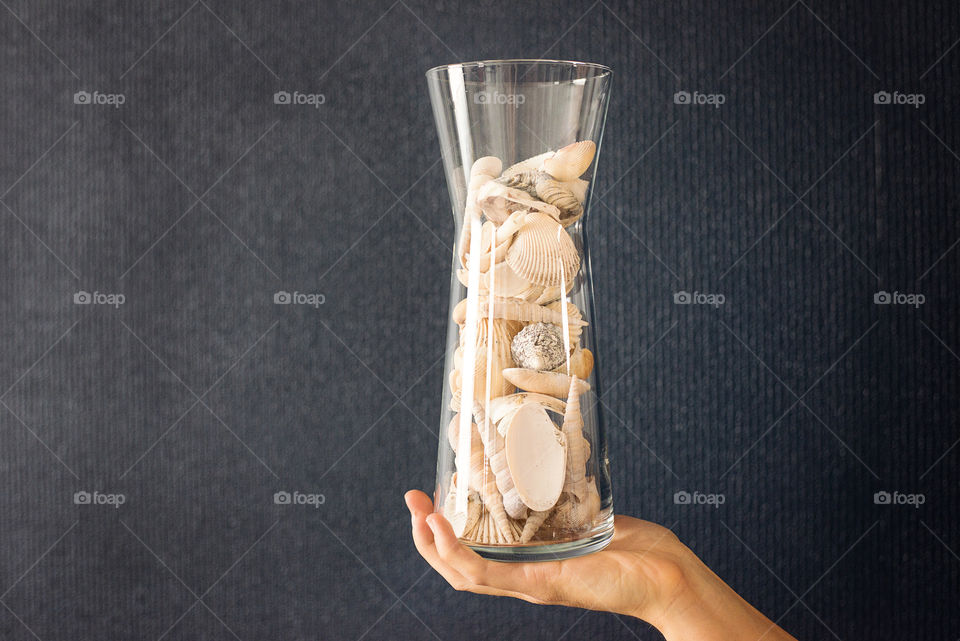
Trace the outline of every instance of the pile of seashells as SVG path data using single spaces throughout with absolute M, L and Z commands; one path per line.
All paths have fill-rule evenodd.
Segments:
M 588 181 L 581 179 L 597 153 L 594 141 L 585 140 L 522 161 L 502 171 L 502 160 L 489 156 L 478 159 L 471 168 L 458 251 L 460 267 L 456 275 L 469 294 L 453 308 L 452 320 L 459 325 L 459 342 L 449 380 L 453 416 L 446 435 L 455 455 L 456 468 L 442 510 L 463 542 L 486 545 L 509 545 L 570 540 L 589 530 L 600 513 L 601 502 L 594 477 L 587 476 L 592 447 L 585 436 L 580 396 L 589 390 L 594 355 L 580 343 L 585 322 L 579 309 L 568 299 L 583 261 L 575 241 L 567 229 L 583 217 Z M 470 406 L 465 417 L 463 400 Z

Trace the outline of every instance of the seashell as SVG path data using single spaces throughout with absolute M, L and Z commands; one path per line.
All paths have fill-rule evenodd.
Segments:
M 478 265 L 478 269 L 482 272 L 487 272 L 491 264 L 491 245 L 494 245 L 492 252 L 492 262 L 495 264 L 503 261 L 507 250 L 513 239 L 513 235 L 504 235 L 503 240 L 498 240 L 500 235 L 496 234 L 496 227 L 491 221 L 487 221 L 482 225 L 481 248 L 480 259 Z M 464 259 L 469 263 L 469 251 Z
M 506 416 L 525 404 L 534 403 L 541 405 L 544 409 L 560 415 L 565 413 L 566 406 L 565 402 L 554 397 L 535 393 L 518 393 L 492 399 L 487 407 L 487 413 L 493 423 L 500 424 Z M 502 435 L 505 431 L 500 429 L 498 424 L 498 429 Z
M 474 529 L 481 516 L 483 509 L 479 494 L 473 491 L 468 494 L 467 512 L 456 513 L 456 484 L 453 480 L 443 505 L 443 514 L 453 528 L 455 534 L 458 538 L 463 537 L 465 533 Z
M 543 212 L 558 221 L 560 214 L 559 210 L 554 206 L 531 197 L 527 192 L 501 184 L 491 180 L 483 185 L 476 193 L 476 204 L 488 219 L 499 225 L 505 221 L 511 214 L 525 210 L 533 210 Z
M 571 181 L 567 181 L 561 183 L 565 188 L 571 192 L 581 205 L 585 204 L 587 190 L 589 185 L 589 181 L 577 178 Z
M 542 164 L 542 169 L 560 181 L 571 181 L 580 177 L 588 168 L 592 162 L 596 151 L 595 142 L 588 140 L 573 143 L 560 149 L 551 157 L 544 160 Z
M 526 295 L 531 285 L 528 281 L 522 278 L 504 261 L 495 264 L 492 269 L 480 274 L 479 293 L 482 295 L 490 293 L 491 286 L 497 296 L 512 298 L 518 298 Z M 457 273 L 458 280 L 467 288 L 468 270 L 459 269 Z
M 562 491 L 571 493 L 582 501 L 586 495 L 586 482 L 585 477 L 587 460 L 583 445 L 585 441 L 583 434 L 583 421 L 580 409 L 580 395 L 584 382 L 575 376 L 571 376 L 570 384 L 562 429 L 567 441 L 567 447 L 566 472 Z
M 567 328 L 569 333 L 570 345 L 571 349 L 575 349 L 579 344 L 583 326 L 588 324 L 582 320 L 582 314 L 575 304 L 568 300 L 566 301 L 558 300 L 546 306 L 547 308 L 561 313 L 561 319 L 565 307 L 567 316 L 570 319 Z M 563 326 L 562 322 L 557 324 Z
M 481 319 L 478 329 L 479 338 L 477 346 L 460 345 L 465 352 L 472 349 L 474 353 L 474 399 L 483 400 L 507 395 L 513 392 L 513 385 L 504 379 L 502 371 L 514 365 L 510 351 L 510 347 L 513 337 L 519 328 L 519 324 L 511 321 Z
M 473 412 L 479 434 L 480 441 L 484 450 L 484 454 L 496 479 L 496 484 L 502 496 L 504 508 L 510 517 L 522 519 L 526 517 L 526 508 L 514 490 L 513 481 L 506 463 L 504 452 L 504 440 L 497 430 L 493 422 L 487 419 L 482 402 L 475 401 Z
M 576 279 L 571 279 L 571 281 L 566 284 L 566 291 L 561 294 L 561 286 L 545 287 L 543 289 L 539 296 L 532 301 L 539 305 L 545 306 L 555 301 L 560 299 L 562 295 L 569 294 L 576 282 Z
M 601 500 L 595 484 L 595 479 L 589 478 L 587 484 L 586 496 L 583 501 L 570 494 L 563 494 L 560 500 L 548 520 L 548 525 L 561 529 L 580 529 L 591 525 L 599 514 L 601 507 Z
M 508 467 L 516 489 L 524 504 L 534 511 L 549 510 L 557 501 L 564 485 L 564 470 L 566 463 L 566 444 L 563 435 L 539 404 L 532 403 L 524 405 L 512 414 L 506 427 L 504 450 Z
M 522 532 L 521 526 L 515 521 L 511 519 L 507 519 L 507 527 L 512 537 L 512 541 L 507 541 L 506 538 L 500 535 L 498 527 L 492 514 L 484 508 L 481 512 L 479 519 L 472 531 L 467 532 L 462 538 L 469 542 L 486 545 L 507 544 L 517 540 Z
M 552 510 L 533 511 L 527 516 L 520 538 L 520 543 L 523 544 L 529 543 L 534 537 L 541 526 L 550 514 Z
M 538 183 L 552 178 L 544 172 L 535 170 L 533 171 L 524 171 L 516 173 L 510 176 L 496 178 L 495 182 L 517 189 L 522 190 L 534 198 L 541 198 L 538 194 Z
M 503 319 L 528 323 L 544 322 L 562 326 L 562 311 L 523 301 L 502 297 L 494 297 L 492 315 L 496 319 Z M 464 324 L 466 317 L 467 299 L 463 299 L 455 306 L 451 316 L 453 321 L 459 325 Z M 490 318 L 490 298 L 482 295 L 479 299 L 479 306 L 481 317 Z M 586 325 L 586 322 L 579 318 L 571 318 L 567 321 L 571 324 Z M 568 306 L 568 313 L 571 311 Z
M 548 395 L 560 398 L 565 398 L 569 390 L 571 376 L 558 372 L 544 372 L 522 368 L 509 368 L 502 371 L 503 376 L 508 382 L 525 391 Z M 589 384 L 583 383 L 589 390 Z
M 484 505 L 491 515 L 499 535 L 508 543 L 515 542 L 515 537 L 509 523 L 509 518 L 504 510 L 502 497 L 496 486 L 495 478 L 484 455 L 483 447 L 478 433 L 474 431 L 475 440 L 470 448 L 469 467 L 469 488 L 478 492 Z M 462 457 L 459 453 L 455 459 L 458 471 L 462 469 Z
M 501 178 L 509 178 L 517 174 L 526 172 L 542 170 L 544 161 L 553 156 L 556 152 L 552 151 L 548 151 L 512 165 L 502 172 Z
M 557 286 L 569 284 L 575 279 L 580 267 L 580 256 L 571 238 L 557 221 L 545 214 L 535 212 L 528 215 L 523 226 L 517 233 L 507 252 L 505 261 L 519 277 L 529 282 L 546 286 Z
M 553 370 L 566 362 L 568 355 L 565 347 L 561 329 L 557 325 L 550 323 L 538 322 L 526 326 L 515 335 L 511 344 L 511 356 L 518 367 L 537 370 Z
M 584 348 L 577 348 L 566 362 L 553 370 L 555 371 L 569 374 L 585 381 L 590 375 L 592 371 L 594 363 L 594 359 L 591 350 Z
M 473 219 L 479 218 L 481 211 L 476 204 L 476 194 L 485 183 L 493 180 L 500 172 L 502 163 L 498 157 L 488 156 L 476 160 L 471 169 L 464 211 L 464 218 L 462 223 L 459 241 L 459 255 L 461 266 L 466 268 L 471 236 L 471 223 Z
M 580 219 L 584 212 L 582 201 L 578 200 L 575 194 L 563 183 L 557 180 L 548 178 L 537 182 L 534 187 L 537 197 L 547 203 L 554 205 L 558 209 L 560 214 L 558 220 L 565 228 Z

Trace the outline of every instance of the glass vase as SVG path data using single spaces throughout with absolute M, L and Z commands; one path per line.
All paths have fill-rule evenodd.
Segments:
M 447 517 L 461 541 L 485 557 L 505 561 L 557 560 L 602 549 L 613 535 L 613 515 L 606 442 L 597 400 L 599 388 L 589 251 L 585 227 L 609 97 L 611 70 L 601 65 L 552 60 L 506 60 L 452 64 L 429 70 L 427 77 L 455 223 L 455 235 L 437 475 L 434 505 Z

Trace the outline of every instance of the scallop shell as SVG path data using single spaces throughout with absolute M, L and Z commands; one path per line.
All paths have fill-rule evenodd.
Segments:
M 495 264 L 502 262 L 513 239 L 513 234 L 497 234 L 497 228 L 492 221 L 487 221 L 482 225 L 481 248 L 481 253 L 478 267 L 481 272 L 487 272 L 491 265 L 491 245 L 494 244 L 492 262 Z M 464 258 L 465 264 L 469 264 L 469 251 Z
M 503 370 L 502 375 L 505 380 L 523 390 L 565 399 L 570 388 L 571 377 L 563 373 L 557 372 L 543 372 L 521 368 L 508 368 Z M 589 389 L 589 385 L 583 382 L 585 389 Z
M 586 194 L 589 183 L 589 181 L 583 180 L 578 178 L 571 181 L 560 183 L 565 187 L 574 195 L 581 204 L 584 204 L 586 199 Z
M 564 285 L 573 281 L 578 273 L 580 265 L 580 256 L 571 238 L 557 221 L 548 215 L 534 212 L 528 215 L 524 224 L 518 232 L 507 252 L 506 261 L 517 275 L 527 281 L 549 287 Z
M 542 166 L 544 170 L 559 181 L 570 181 L 578 178 L 585 172 L 592 162 L 596 152 L 596 146 L 594 142 L 589 140 L 574 142 L 560 149 L 552 157 L 544 159 Z
M 562 182 L 550 178 L 538 181 L 535 185 L 536 195 L 545 202 L 554 205 L 559 210 L 560 214 L 558 221 L 564 226 L 568 226 L 580 219 L 584 212 L 582 201 Z
M 496 296 L 516 298 L 526 298 L 531 286 L 530 282 L 522 278 L 504 261 L 495 264 L 492 269 L 480 275 L 480 295 L 489 294 L 492 282 Z M 468 280 L 468 270 L 457 270 L 457 276 L 463 287 L 469 287 Z
M 504 379 L 502 372 L 514 365 L 510 351 L 511 342 L 518 329 L 519 323 L 501 320 L 481 319 L 478 328 L 478 343 L 475 349 L 474 364 L 474 399 L 484 401 L 489 398 L 504 396 L 513 392 L 513 385 Z M 470 350 L 469 346 L 461 345 L 462 350 Z M 488 373 L 490 379 L 488 388 Z

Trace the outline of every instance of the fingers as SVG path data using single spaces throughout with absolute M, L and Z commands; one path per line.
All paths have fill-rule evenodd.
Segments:
M 433 533 L 436 549 L 440 560 L 464 577 L 472 586 L 471 590 L 487 594 L 507 595 L 537 603 L 544 603 L 544 586 L 529 580 L 526 569 L 526 564 L 517 564 L 488 561 L 460 543 L 448 521 L 439 514 L 431 514 L 426 520 Z

